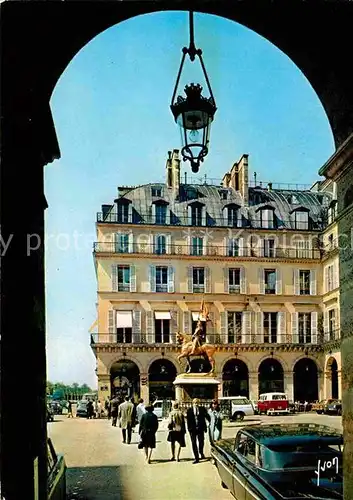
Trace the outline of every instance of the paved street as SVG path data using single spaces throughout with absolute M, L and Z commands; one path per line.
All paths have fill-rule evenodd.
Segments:
M 48 433 L 52 440 L 57 451 L 64 454 L 68 469 L 67 474 L 67 482 L 68 500 L 191 500 L 229 500 L 233 498 L 227 490 L 222 489 L 215 467 L 208 460 L 194 465 L 189 439 L 187 436 L 187 447 L 182 451 L 180 463 L 170 461 L 170 444 L 166 441 L 167 431 L 165 421 L 160 422 L 160 428 L 157 434 L 157 446 L 150 465 L 145 463 L 143 450 L 137 450 L 137 434 L 133 432 L 132 443 L 128 445 L 121 443 L 121 429 L 112 427 L 108 420 L 67 419 L 66 415 L 56 415 L 54 423 L 48 423 Z M 309 413 L 283 417 L 252 417 L 244 420 L 243 424 L 251 424 L 258 421 L 274 423 L 281 422 L 311 422 L 327 424 L 342 430 L 341 417 L 323 416 Z M 225 425 L 223 437 L 234 437 L 239 427 L 234 423 Z M 205 455 L 209 457 L 209 445 L 206 437 Z

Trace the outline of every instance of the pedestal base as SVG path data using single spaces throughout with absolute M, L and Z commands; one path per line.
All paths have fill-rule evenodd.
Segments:
M 208 374 L 190 373 L 192 374 L 184 374 L 178 375 L 173 383 L 176 387 L 176 400 L 181 402 L 190 401 L 195 398 L 199 398 L 201 400 L 207 400 L 218 399 L 218 389 L 221 382 L 212 375 Z

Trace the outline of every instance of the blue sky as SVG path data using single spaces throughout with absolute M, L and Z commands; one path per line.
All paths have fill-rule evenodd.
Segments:
M 87 383 L 96 387 L 95 358 L 90 348 L 88 330 L 96 317 L 96 282 L 91 245 L 95 239 L 95 218 L 102 204 L 112 203 L 117 194 L 117 185 L 134 185 L 164 180 L 164 169 L 168 149 L 180 148 L 179 133 L 169 108 L 183 46 L 188 44 L 188 12 L 163 12 L 137 17 L 115 26 L 97 36 L 76 55 L 60 78 L 50 100 L 62 158 L 45 167 L 45 189 L 49 207 L 46 214 L 47 353 L 48 377 L 51 381 Z M 214 16 L 195 13 L 195 43 L 203 52 L 204 60 L 218 108 L 211 133 L 211 150 L 200 171 L 211 178 L 220 178 L 244 152 L 249 154 L 250 179 L 256 170 L 259 181 L 311 183 L 318 178 L 317 171 L 334 151 L 334 142 L 325 112 L 314 91 L 300 71 L 289 58 L 263 38 L 239 24 Z M 200 81 L 201 70 L 198 64 L 188 62 L 181 84 Z M 192 174 L 186 162 L 182 170 L 199 178 L 201 174 Z

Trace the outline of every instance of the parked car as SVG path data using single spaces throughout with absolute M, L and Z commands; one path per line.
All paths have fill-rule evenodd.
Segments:
M 342 402 L 339 400 L 335 400 L 325 406 L 325 408 L 324 413 L 327 414 L 342 415 Z
M 219 401 L 221 405 L 221 408 L 228 406 L 228 413 L 230 420 L 234 420 L 241 421 L 243 420 L 245 416 L 249 416 L 254 415 L 254 409 L 251 401 L 246 398 L 247 397 L 241 396 L 229 396 L 227 397 L 220 397 Z
M 54 421 L 54 412 L 49 403 L 47 403 L 47 421 L 52 422 Z
M 49 403 L 51 407 L 54 414 L 57 415 L 61 415 L 62 413 L 62 406 L 59 401 L 52 401 Z
M 258 415 L 258 404 L 257 400 L 251 400 L 251 403 L 253 407 L 254 411 L 255 416 L 257 413 Z
M 87 406 L 88 400 L 80 400 L 77 405 L 76 416 L 79 417 L 87 417 L 88 415 Z
M 48 500 L 66 500 L 66 464 L 63 455 L 57 454 L 50 438 L 49 437 L 47 441 L 48 455 Z
M 289 407 L 289 403 L 288 398 L 286 394 L 281 392 L 274 392 L 272 393 L 266 393 L 260 394 L 258 405 L 258 411 L 260 415 L 264 413 L 268 415 L 287 414 L 290 412 Z
M 219 473 L 222 486 L 229 489 L 237 500 L 298 500 L 306 498 L 313 500 L 332 500 L 343 499 L 343 484 L 342 463 L 343 437 L 341 433 L 327 426 L 315 424 L 273 424 L 243 427 L 237 434 L 235 439 L 224 439 L 211 444 L 211 455 Z
M 331 398 L 332 399 L 325 399 L 318 402 L 316 402 L 312 405 L 312 409 L 314 412 L 315 410 L 317 414 L 321 414 L 325 413 L 326 408 L 328 404 L 330 404 L 335 400 Z

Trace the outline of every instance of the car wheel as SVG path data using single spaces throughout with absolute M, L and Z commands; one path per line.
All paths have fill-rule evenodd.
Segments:
M 229 488 L 227 486 L 222 480 L 221 484 L 222 488 L 227 489 Z
M 242 421 L 244 418 L 244 414 L 240 412 L 236 413 L 233 416 L 233 420 L 238 421 Z

